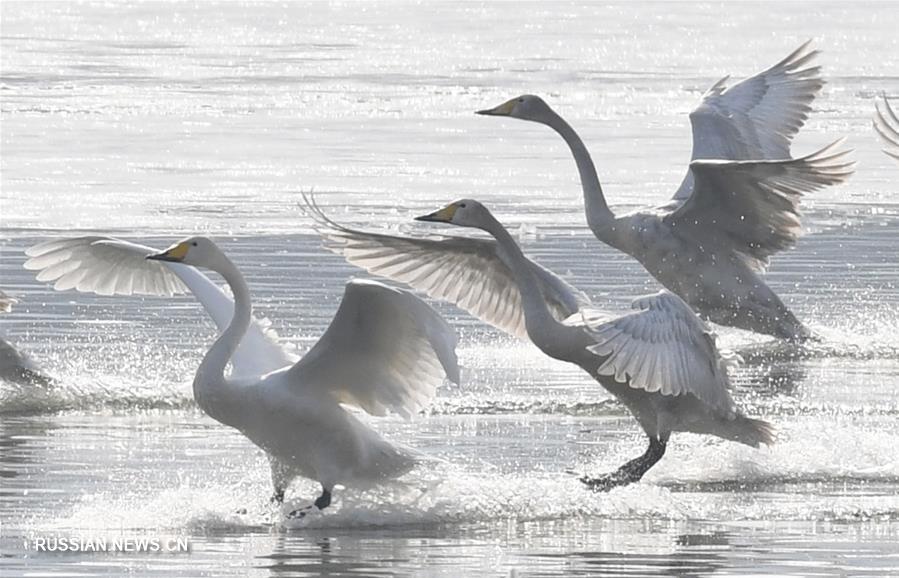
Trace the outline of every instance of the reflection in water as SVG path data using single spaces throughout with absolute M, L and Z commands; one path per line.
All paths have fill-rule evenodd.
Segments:
M 271 576 L 391 576 L 395 574 L 395 568 L 407 565 L 409 560 L 393 555 L 388 555 L 379 548 L 365 552 L 364 540 L 359 538 L 326 536 L 312 534 L 308 536 L 284 533 L 277 536 L 270 554 L 257 556 L 254 562 L 254 567 L 268 570 Z M 402 541 L 398 540 L 392 551 L 401 548 Z
M 0 422 L 0 478 L 4 479 L 0 494 L 9 496 L 9 500 L 0 501 L 0 511 L 7 507 L 14 508 L 21 506 L 18 499 L 29 489 L 40 489 L 40 487 L 34 488 L 24 479 L 29 471 L 45 461 L 45 448 L 48 440 L 52 440 L 57 426 L 53 418 L 41 417 L 30 418 L 4 417 Z

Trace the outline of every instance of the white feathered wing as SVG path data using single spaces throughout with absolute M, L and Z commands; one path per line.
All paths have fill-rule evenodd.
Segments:
M 699 106 L 690 114 L 693 142 L 691 160 L 708 159 L 735 160 L 764 160 L 789 159 L 791 141 L 806 121 L 811 110 L 811 104 L 824 84 L 819 66 L 811 66 L 812 60 L 820 53 L 812 48 L 810 39 L 781 61 L 768 69 L 729 87 L 725 84 L 729 77 L 722 78 L 705 93 Z M 680 200 L 688 198 L 693 190 L 693 173 L 689 168 L 673 199 Z
M 54 282 L 54 288 L 61 291 L 70 289 L 103 295 L 123 295 L 172 296 L 191 292 L 201 303 L 220 332 L 227 327 L 233 315 L 234 302 L 217 284 L 195 268 L 175 263 L 146 260 L 146 256 L 159 251 L 154 248 L 110 237 L 98 236 L 83 236 L 48 241 L 26 249 L 27 260 L 23 267 L 38 272 L 36 277 L 39 281 Z M 240 376 L 259 376 L 291 364 L 298 358 L 279 343 L 276 335 L 268 326 L 268 321 L 255 318 L 231 360 L 234 374 Z

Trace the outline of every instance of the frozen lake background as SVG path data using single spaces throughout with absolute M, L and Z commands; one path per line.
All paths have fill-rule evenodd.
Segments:
M 899 94 L 899 11 L 887 4 L 835 3 L 598 5 L 556 4 L 144 4 L 136 6 L 4 2 L 0 8 L 2 129 L 0 286 L 22 302 L 0 320 L 1 332 L 60 380 L 49 392 L 2 383 L 0 404 L 0 561 L 3 576 L 120 574 L 161 575 L 508 575 L 810 575 L 888 575 L 899 566 L 899 166 L 884 155 L 870 126 L 875 96 Z M 455 309 L 440 307 L 461 330 L 462 387 L 444 387 L 428 416 L 371 420 L 386 436 L 447 461 L 376 491 L 339 491 L 334 508 L 292 529 L 266 505 L 270 490 L 265 458 L 239 435 L 204 416 L 192 403 L 189 382 L 215 331 L 192 299 L 108 298 L 54 292 L 21 268 L 24 247 L 57 235 L 104 233 L 164 246 L 187 234 L 208 233 L 223 244 L 247 276 L 258 308 L 301 351 L 318 337 L 335 310 L 346 279 L 360 273 L 321 249 L 297 206 L 300 191 L 314 190 L 332 217 L 376 230 L 432 230 L 409 219 L 463 195 L 481 198 L 517 233 L 528 252 L 607 306 L 657 289 L 639 266 L 595 241 L 585 227 L 577 173 L 562 140 L 543 126 L 477 117 L 472 112 L 524 92 L 541 94 L 579 131 L 591 149 L 610 202 L 620 208 L 663 202 L 675 191 L 690 153 L 688 114 L 706 88 L 725 73 L 741 78 L 777 62 L 807 38 L 814 38 L 828 82 L 793 150 L 804 154 L 846 134 L 860 164 L 848 184 L 813 194 L 804 203 L 807 237 L 772 264 L 769 282 L 801 318 L 826 338 L 816 352 L 798 359 L 750 334 L 722 329 L 721 342 L 748 355 L 734 377 L 740 405 L 779 426 L 778 445 L 761 451 L 696 436 L 676 435 L 665 458 L 639 484 L 599 495 L 586 492 L 566 470 L 604 472 L 642 451 L 644 440 L 629 415 L 586 375 L 483 327 Z M 189 536 L 191 554 L 37 554 L 22 547 L 36 536 Z M 293 487 L 297 506 L 315 496 L 313 483 Z

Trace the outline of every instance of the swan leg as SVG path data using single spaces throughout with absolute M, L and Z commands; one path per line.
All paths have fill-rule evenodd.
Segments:
M 322 487 L 323 491 L 321 495 L 316 499 L 312 505 L 297 509 L 291 512 L 287 516 L 288 519 L 297 519 L 305 517 L 310 510 L 314 507 L 321 511 L 328 507 L 331 503 L 332 495 L 330 489 Z
M 320 510 L 327 508 L 331 503 L 332 494 L 329 490 L 323 487 L 323 491 L 321 496 L 315 500 L 314 505 Z
M 613 472 L 596 478 L 584 476 L 578 479 L 595 492 L 608 491 L 616 487 L 626 485 L 640 480 L 645 473 L 663 457 L 667 446 L 668 434 L 658 437 L 649 437 L 649 446 L 643 455 L 629 461 Z
M 272 484 L 274 489 L 273 495 L 270 499 L 270 503 L 278 505 L 283 504 L 286 490 L 291 480 L 291 476 L 289 468 L 272 455 L 268 455 L 270 467 Z

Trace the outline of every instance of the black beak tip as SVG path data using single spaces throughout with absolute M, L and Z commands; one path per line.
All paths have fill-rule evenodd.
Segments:
M 491 115 L 493 114 L 491 110 L 492 109 L 485 109 L 483 110 L 479 110 L 475 112 L 475 114 L 480 115 Z
M 429 215 L 424 215 L 418 216 L 413 219 L 416 221 L 420 221 L 424 222 L 431 221 L 433 217 L 431 216 L 433 215 L 427 214 Z

